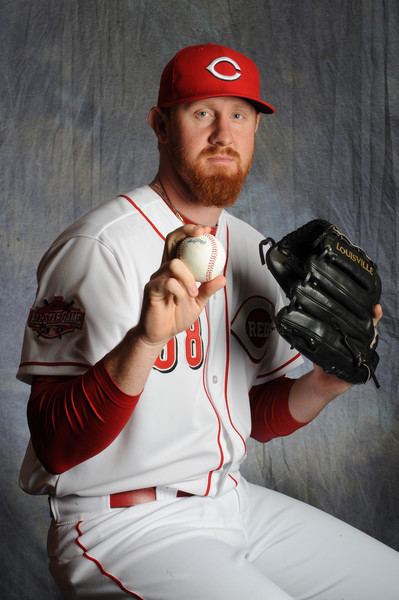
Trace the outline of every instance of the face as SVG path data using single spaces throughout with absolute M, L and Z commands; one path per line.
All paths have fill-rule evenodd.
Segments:
M 171 166 L 180 182 L 197 201 L 205 206 L 229 206 L 233 204 L 239 193 L 252 162 L 255 143 L 255 135 L 260 117 L 253 106 L 240 98 L 221 97 L 202 100 L 189 104 L 179 105 L 172 110 L 169 116 L 166 148 Z

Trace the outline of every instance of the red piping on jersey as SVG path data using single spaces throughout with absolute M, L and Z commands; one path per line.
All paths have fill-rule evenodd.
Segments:
M 221 432 L 221 423 L 220 418 L 210 396 L 206 387 L 205 378 L 205 367 L 209 351 L 210 334 L 209 320 L 207 316 L 208 330 L 208 346 L 204 363 L 203 376 L 203 383 L 205 392 L 208 399 L 213 409 L 218 420 L 218 428 L 217 441 L 220 453 L 220 460 L 219 465 L 208 473 L 207 487 L 204 495 L 207 496 L 209 493 L 211 485 L 211 481 L 213 472 L 220 470 L 223 464 L 224 460 L 224 456 L 223 451 L 220 440 Z M 145 214 L 130 197 L 124 194 L 119 195 L 129 201 L 136 209 L 146 220 L 158 235 L 165 241 L 165 238 L 151 221 Z
M 161 238 L 164 242 L 166 239 L 157 228 L 151 221 L 147 216 L 129 196 L 120 193 L 120 197 L 122 197 L 129 201 L 134 207 L 145 219 L 154 230 Z
M 139 600 L 144 600 L 143 597 L 125 587 L 121 581 L 118 578 L 107 571 L 105 569 L 99 560 L 89 554 L 87 548 L 83 544 L 79 538 L 83 535 L 80 526 L 84 521 L 79 521 L 76 525 L 78 536 L 75 540 L 75 543 L 81 548 L 83 552 L 83 556 L 94 563 L 98 568 L 102 574 L 110 579 L 114 582 L 126 593 L 130 596 Z
M 296 355 L 278 367 L 269 372 L 261 374 L 258 375 L 257 378 L 258 379 L 275 373 L 284 367 L 288 365 L 296 360 L 302 356 L 300 355 L 302 354 L 298 353 Z
M 234 481 L 236 487 L 238 486 L 238 482 L 229 472 L 228 476 Z
M 244 446 L 245 453 L 247 452 L 247 448 L 246 443 L 244 438 L 235 426 L 232 420 L 228 400 L 228 380 L 229 376 L 230 354 L 230 337 L 229 314 L 228 309 L 227 286 L 224 287 L 225 309 L 225 322 L 226 344 L 226 359 L 225 370 L 224 393 L 226 406 L 229 419 L 232 426 L 234 430 L 240 438 Z M 229 229 L 226 225 L 226 261 L 224 269 L 223 275 L 226 276 L 227 266 L 229 254 Z
M 224 462 L 224 455 L 220 440 L 221 432 L 221 421 L 219 415 L 209 394 L 206 386 L 205 377 L 208 356 L 209 352 L 210 340 L 210 327 L 208 315 L 208 310 L 206 306 L 205 311 L 207 320 L 208 332 L 208 341 L 206 353 L 203 370 L 203 382 L 204 390 L 209 401 L 215 413 L 218 420 L 218 428 L 217 441 L 220 453 L 220 461 L 218 466 L 214 470 L 209 471 L 208 475 L 207 486 L 204 494 L 205 496 L 209 495 L 211 484 L 212 475 L 216 471 L 220 470 Z
M 86 368 L 86 369 L 90 367 L 91 365 L 86 363 L 72 362 L 41 362 L 33 361 L 31 362 L 24 362 L 20 363 L 20 367 L 29 366 L 77 366 Z

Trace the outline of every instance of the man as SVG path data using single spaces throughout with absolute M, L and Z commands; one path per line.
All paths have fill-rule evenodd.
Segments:
M 274 109 L 260 98 L 258 69 L 250 59 L 226 47 L 209 44 L 182 49 L 167 65 L 162 76 L 157 106 L 150 111 L 149 122 L 158 140 L 160 159 L 158 174 L 152 184 L 123 195 L 84 216 L 57 239 L 39 264 L 37 297 L 28 319 L 19 378 L 33 384 L 27 412 L 32 439 L 22 468 L 21 484 L 28 493 L 49 494 L 52 518 L 48 545 L 50 569 L 66 598 L 142 598 L 146 600 L 263 599 L 317 598 L 321 600 L 397 598 L 398 578 L 398 553 L 326 514 L 277 493 L 247 483 L 239 472 L 249 435 L 261 441 L 288 434 L 312 420 L 324 407 L 350 385 L 316 368 L 295 381 L 284 375 L 301 360 L 271 326 L 272 315 L 283 305 L 280 290 L 258 256 L 259 233 L 223 210 L 236 200 L 251 164 L 261 113 L 272 113 Z M 227 257 L 224 274 L 199 286 L 176 253 L 177 244 L 186 237 L 212 231 L 226 248 Z

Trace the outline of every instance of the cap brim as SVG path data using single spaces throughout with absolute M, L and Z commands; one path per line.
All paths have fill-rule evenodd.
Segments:
M 243 98 L 245 99 L 249 102 L 260 112 L 266 114 L 272 114 L 276 111 L 275 107 L 270 104 L 263 101 L 255 100 L 247 98 Z
M 177 100 L 171 101 L 157 105 L 161 108 L 166 107 L 164 108 L 175 106 L 179 104 L 184 104 L 189 103 L 200 100 L 204 100 L 208 98 L 217 97 L 239 97 L 247 101 L 254 106 L 257 111 L 266 114 L 273 114 L 276 109 L 272 105 L 261 100 L 245 96 L 238 96 L 235 94 L 223 93 L 219 93 L 211 94 L 207 93 L 206 95 L 193 96 L 184 98 L 180 98 Z

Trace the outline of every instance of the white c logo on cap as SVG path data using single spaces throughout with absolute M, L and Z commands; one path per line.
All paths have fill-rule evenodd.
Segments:
M 240 67 L 237 62 L 230 58 L 223 56 L 225 57 L 220 57 L 212 61 L 206 68 L 211 74 L 220 79 L 230 81 L 238 79 L 241 75 L 241 71 Z M 237 72 L 233 75 L 225 75 L 217 72 L 215 68 L 220 62 L 227 62 L 235 68 Z

